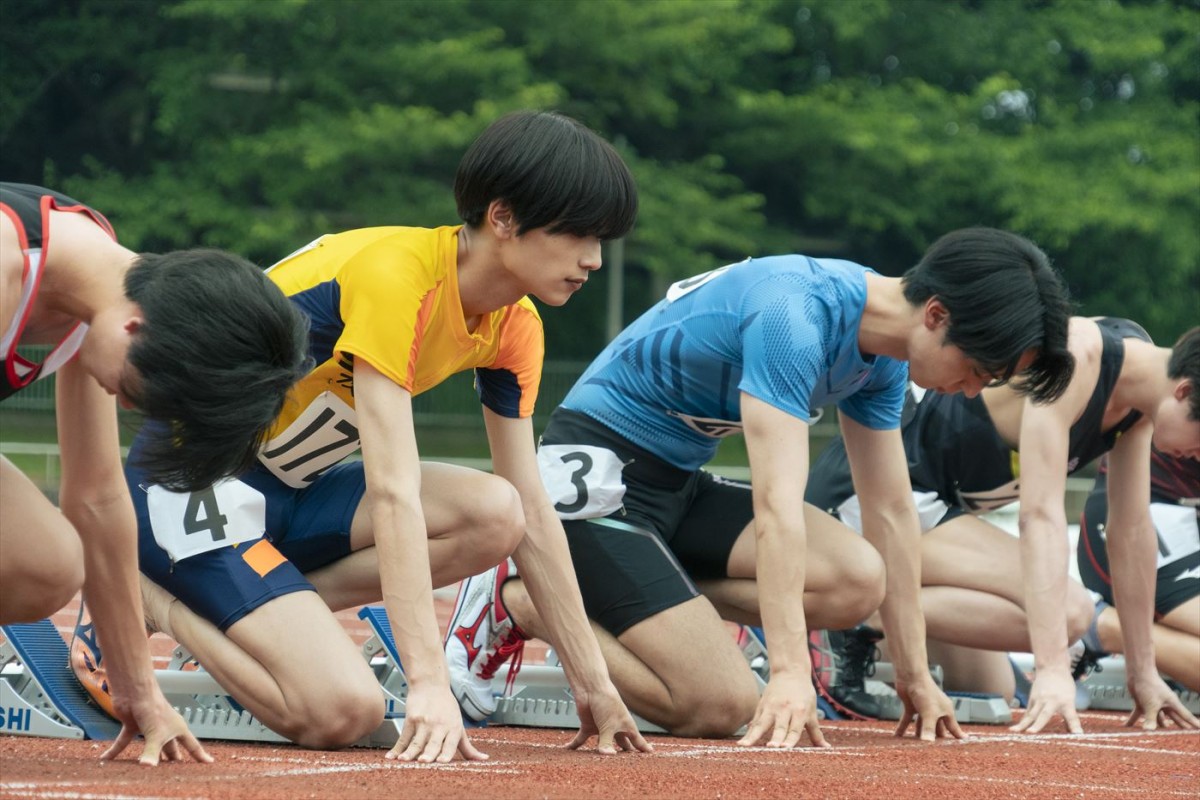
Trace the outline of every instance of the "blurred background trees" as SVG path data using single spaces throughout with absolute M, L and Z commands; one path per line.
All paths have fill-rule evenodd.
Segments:
M 320 0 L 1 0 L 0 40 L 0 177 L 57 187 L 107 212 L 126 245 L 143 251 L 206 245 L 233 249 L 266 266 L 323 233 L 360 226 L 453 224 L 453 171 L 467 144 L 494 118 L 518 107 L 554 108 L 576 117 L 618 144 L 639 180 L 643 212 L 625 247 L 624 321 L 653 304 L 668 281 L 750 255 L 793 252 L 849 258 L 894 276 L 909 267 L 938 235 L 979 223 L 1015 230 L 1041 243 L 1067 277 L 1081 313 L 1132 316 L 1165 345 L 1200 319 L 1200 5 L 1196 0 Z M 550 358 L 587 360 L 605 344 L 605 290 L 595 284 L 571 302 L 573 313 L 545 313 Z

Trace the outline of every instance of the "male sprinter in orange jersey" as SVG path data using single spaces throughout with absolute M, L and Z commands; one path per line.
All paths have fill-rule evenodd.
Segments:
M 555 113 L 517 112 L 494 123 L 470 148 L 459 167 L 454 190 L 463 225 L 437 228 L 373 228 L 322 237 L 272 268 L 269 275 L 311 320 L 310 350 L 318 365 L 296 388 L 252 471 L 202 492 L 174 494 L 144 483 L 136 468 L 127 472 L 139 513 L 144 590 L 149 624 L 184 643 L 232 696 L 271 728 L 306 747 L 346 747 L 380 725 L 385 707 L 380 687 L 360 652 L 330 611 L 383 599 L 410 686 L 403 733 L 388 757 L 425 762 L 485 758 L 466 737 L 457 703 L 450 689 L 432 597 L 433 586 L 445 586 L 514 554 L 545 616 L 578 704 L 582 725 L 573 747 L 598 733 L 600 750 L 648 749 L 612 683 L 582 606 L 563 530 L 539 480 L 531 421 L 544 352 L 541 321 L 527 294 L 554 306 L 563 305 L 601 264 L 601 241 L 623 236 L 633 225 L 637 207 L 635 183 L 617 153 L 583 125 Z M 474 368 L 496 474 L 419 461 L 410 398 L 464 369 Z M 338 463 L 362 446 L 362 462 Z

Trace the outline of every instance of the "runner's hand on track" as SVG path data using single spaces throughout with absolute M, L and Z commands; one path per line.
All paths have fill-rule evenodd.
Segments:
M 211 763 L 213 759 L 191 732 L 182 718 L 167 702 L 156 685 L 149 694 L 129 702 L 113 695 L 114 714 L 123 725 L 115 741 L 101 756 L 102 761 L 115 759 L 140 732 L 145 742 L 139 761 L 142 765 L 156 766 L 160 760 L 183 760 L 184 749 L 198 762 Z
M 1083 732 L 1075 706 L 1075 683 L 1066 667 L 1059 668 L 1046 668 L 1038 671 L 1031 687 L 1027 709 L 1021 720 L 1009 729 L 1014 732 L 1027 732 L 1033 734 L 1041 732 L 1056 716 L 1061 715 L 1068 731 L 1077 734 Z
M 1151 673 L 1135 680 L 1130 679 L 1127 684 L 1130 694 L 1134 699 L 1134 708 L 1125 722 L 1125 726 L 1133 726 L 1140 717 L 1144 715 L 1143 728 L 1150 731 L 1167 726 L 1168 722 L 1174 722 L 1179 728 L 1194 729 L 1200 728 L 1200 721 L 1185 707 L 1180 699 L 1157 674 Z
M 759 702 L 746 734 L 737 743 L 743 746 L 756 746 L 769 736 L 766 747 L 792 748 L 798 745 L 805 731 L 814 746 L 829 747 L 820 728 L 816 705 L 816 697 L 810 675 L 796 676 L 778 674 L 772 676 Z
M 952 736 L 958 739 L 970 738 L 961 729 L 956 719 L 953 703 L 927 673 L 917 680 L 910 683 L 897 680 L 895 688 L 903 704 L 903 713 L 895 731 L 895 736 L 900 737 L 904 736 L 910 724 L 914 724 L 914 733 L 923 741 L 934 741 L 939 738 Z
M 449 763 L 458 752 L 466 760 L 485 760 L 489 757 L 475 748 L 467 736 L 463 725 L 460 708 L 447 685 L 410 688 L 406 703 L 404 723 L 399 740 L 385 758 L 407 761 Z
M 646 741 L 638 730 L 632 716 L 618 694 L 610 680 L 601 691 L 575 691 L 576 708 L 580 721 L 580 729 L 572 741 L 566 746 L 570 749 L 579 749 L 595 734 L 599 737 L 597 751 L 603 754 L 616 754 L 618 745 L 624 751 L 654 752 L 652 745 Z

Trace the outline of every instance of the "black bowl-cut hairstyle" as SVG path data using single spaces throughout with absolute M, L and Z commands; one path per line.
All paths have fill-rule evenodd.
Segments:
M 634 225 L 638 208 L 637 187 L 628 168 L 614 147 L 578 121 L 555 112 L 521 111 L 508 114 L 494 122 L 473 142 L 459 164 L 455 181 L 455 194 L 459 217 L 469 226 L 478 228 L 493 200 L 506 201 L 514 216 L 518 234 L 543 227 L 550 234 L 562 233 L 608 241 L 623 237 Z
M 937 240 L 903 277 L 904 296 L 916 306 L 935 296 L 950 312 L 946 340 L 1005 384 L 1016 375 L 1021 355 L 1033 348 L 1037 353 L 1035 360 L 1012 384 L 1014 389 L 1041 404 L 1060 398 L 1072 378 L 1075 361 L 1067 346 L 1067 330 L 1072 311 L 1067 289 L 1044 252 L 1029 240 L 1015 234 L 991 228 L 973 227 L 948 233 Z
M 257 267 L 239 256 L 212 249 L 197 249 L 160 254 L 142 254 L 126 274 L 125 295 L 140 307 L 143 321 L 129 349 L 128 362 L 138 374 L 121 389 L 142 413 L 161 424 L 147 427 L 151 434 L 135 460 L 150 482 L 178 491 L 194 491 L 250 469 L 273 421 L 279 415 L 290 387 L 308 370 L 307 343 L 308 320 Z
M 1167 369 L 1168 377 L 1173 380 L 1187 379 L 1192 386 L 1189 403 L 1189 419 L 1200 420 L 1200 326 L 1196 326 L 1184 333 L 1173 346 Z

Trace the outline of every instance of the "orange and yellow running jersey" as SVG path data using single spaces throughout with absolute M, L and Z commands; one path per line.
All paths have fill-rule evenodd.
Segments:
M 269 269 L 267 274 L 310 319 L 309 351 L 317 366 L 293 388 L 260 456 L 262 463 L 289 486 L 302 487 L 359 447 L 353 385 L 353 358 L 362 358 L 415 396 L 433 387 L 454 373 L 475 368 L 477 390 L 484 405 L 506 417 L 528 417 L 533 413 L 544 356 L 543 328 L 539 315 L 528 297 L 483 317 L 473 332 L 467 331 L 457 281 L 457 236 L 460 226 L 433 229 L 396 227 L 370 228 L 323 236 Z

